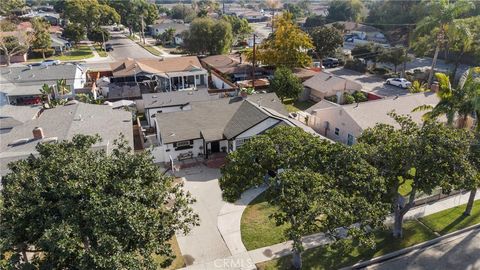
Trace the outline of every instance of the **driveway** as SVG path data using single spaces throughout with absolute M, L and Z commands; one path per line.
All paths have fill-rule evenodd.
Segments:
M 366 92 L 371 92 L 381 96 L 389 96 L 404 95 L 410 92 L 406 89 L 401 88 L 385 84 L 385 80 L 378 76 L 370 74 L 365 74 L 361 73 L 341 67 L 337 67 L 339 68 L 326 69 L 326 71 L 336 75 L 356 82 L 362 84 L 362 90 Z
M 128 57 L 133 58 L 158 58 L 147 51 L 133 41 L 128 38 L 123 34 L 119 32 L 111 32 L 111 39 L 107 43 L 112 45 L 114 50 L 108 53 L 113 59 L 118 60 L 123 59 Z
M 415 270 L 430 269 L 443 270 L 441 269 L 450 270 L 454 269 L 463 270 L 469 270 L 480 269 L 480 233 L 478 229 L 476 230 L 470 231 L 459 236 L 448 239 L 440 243 L 424 249 L 416 250 L 398 258 L 379 264 L 368 267 L 367 269 L 384 270 L 402 270 L 406 269 Z
M 221 192 L 218 181 L 220 174 L 220 170 L 208 168 L 203 165 L 180 170 L 176 175 L 184 178 L 184 188 L 191 193 L 193 197 L 197 200 L 192 206 L 195 213 L 199 214 L 200 220 L 200 226 L 194 227 L 192 231 L 187 235 L 177 235 L 177 240 L 181 251 L 187 265 L 204 264 L 219 259 L 231 256 L 230 252 L 217 227 L 217 218 L 220 211 L 225 203 L 222 199 Z

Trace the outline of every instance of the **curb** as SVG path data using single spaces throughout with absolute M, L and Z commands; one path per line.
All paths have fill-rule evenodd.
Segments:
M 394 259 L 411 252 L 412 251 L 426 248 L 442 242 L 447 239 L 452 238 L 467 232 L 476 230 L 480 229 L 480 224 L 476 224 L 466 228 L 447 234 L 425 242 L 403 249 L 389 253 L 385 255 L 380 256 L 367 261 L 360 262 L 351 266 L 342 268 L 339 270 L 356 269 L 366 268 L 365 267 L 383 262 Z

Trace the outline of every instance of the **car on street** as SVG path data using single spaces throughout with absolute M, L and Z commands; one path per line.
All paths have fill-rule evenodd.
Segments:
M 404 78 L 390 78 L 386 80 L 386 84 L 389 85 L 391 85 L 403 88 L 405 89 L 411 86 L 411 82 L 407 80 Z
M 105 51 L 109 52 L 114 50 L 112 44 L 106 44 L 105 47 Z
M 51 66 L 58 65 L 62 62 L 59 60 L 45 60 L 43 61 L 42 61 L 40 65 L 45 67 L 47 66 Z
M 327 58 L 323 60 L 322 61 L 323 66 L 328 67 L 326 68 L 331 68 L 339 66 L 339 64 L 340 64 L 338 59 L 336 58 Z

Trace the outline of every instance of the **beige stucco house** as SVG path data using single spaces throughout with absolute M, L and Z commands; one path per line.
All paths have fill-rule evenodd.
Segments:
M 305 89 L 311 100 L 316 101 L 320 101 L 326 97 L 333 96 L 337 96 L 340 100 L 344 92 L 354 93 L 353 92 L 362 90 L 362 85 L 358 83 L 335 75 L 330 73 L 324 72 L 318 72 L 317 74 L 304 82 L 303 83 Z

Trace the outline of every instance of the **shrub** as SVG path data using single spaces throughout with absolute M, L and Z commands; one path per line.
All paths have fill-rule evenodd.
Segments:
M 367 65 L 360 60 L 359 59 L 355 59 L 353 60 L 347 60 L 345 64 L 344 68 L 364 73 L 367 71 Z
M 360 91 L 355 91 L 353 94 L 353 96 L 355 100 L 355 102 L 359 103 L 360 102 L 364 102 L 368 100 L 368 99 L 365 93 L 364 93 Z
M 336 103 L 337 102 L 337 98 L 334 94 L 334 96 L 329 96 L 324 98 L 325 100 Z
M 351 104 L 355 102 L 355 99 L 353 95 L 347 92 L 346 91 L 343 95 L 344 104 Z

